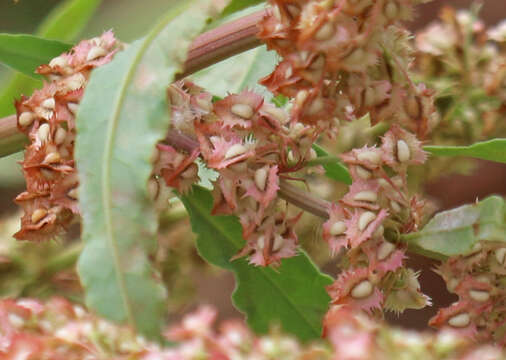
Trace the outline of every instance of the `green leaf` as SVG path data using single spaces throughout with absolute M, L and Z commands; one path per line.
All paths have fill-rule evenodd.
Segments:
M 342 182 L 349 185 L 352 183 L 352 180 L 348 170 L 345 165 L 337 160 L 332 163 L 327 163 L 322 165 L 325 170 L 325 174 L 327 177 L 336 181 Z M 319 157 L 329 156 L 329 153 L 320 146 L 316 144 L 313 144 L 313 148 L 318 156 Z
M 236 12 L 240 11 L 244 9 L 261 3 L 265 1 L 263 0 L 232 0 L 225 8 L 222 12 L 221 16 L 224 17 L 224 16 L 228 16 Z
M 42 77 L 34 72 L 39 65 L 48 63 L 53 58 L 69 50 L 72 46 L 68 44 L 53 40 L 49 40 L 30 35 L 14 34 L 6 34 L 0 33 L 0 61 L 11 68 L 39 80 Z
M 469 146 L 425 146 L 424 149 L 434 155 L 439 156 L 462 156 L 471 157 L 504 163 L 506 163 L 506 139 L 502 138 L 497 138 L 490 140 L 476 143 Z
M 402 235 L 401 240 L 407 243 L 409 248 L 413 251 L 437 259 L 444 259 L 451 256 L 468 254 L 478 241 L 506 241 L 505 212 L 504 200 L 498 196 L 491 196 L 475 204 L 470 204 L 436 214 L 421 231 Z
M 72 42 L 81 32 L 90 19 L 101 2 L 101 0 L 67 0 L 56 7 L 50 13 L 46 19 L 39 27 L 34 35 L 44 38 L 58 40 L 66 42 Z M 0 93 L 0 117 L 2 117 L 15 113 L 14 102 L 14 98 L 19 98 L 21 94 L 29 95 L 37 88 L 42 87 L 42 81 L 35 80 L 20 73 L 14 73 L 10 77 Z M 35 67 L 31 72 L 35 71 Z
M 200 71 L 192 76 L 192 80 L 207 91 L 217 96 L 224 97 L 231 93 L 237 93 L 247 88 L 263 95 L 266 100 L 272 99 L 272 94 L 264 87 L 258 84 L 259 79 L 271 73 L 277 63 L 277 54 L 273 51 L 268 51 L 264 45 L 229 58 Z
M 301 252 L 298 256 L 283 260 L 278 269 L 258 267 L 249 264 L 245 258 L 230 261 L 231 257 L 237 253 L 244 245 L 241 225 L 235 216 L 212 216 L 211 211 L 213 201 L 210 192 L 202 188 L 195 186 L 192 193 L 181 198 L 189 214 L 193 231 L 198 234 L 197 247 L 200 255 L 209 262 L 217 266 L 233 271 L 236 279 L 236 287 L 233 298 L 236 307 L 247 315 L 247 321 L 251 328 L 260 333 L 266 333 L 272 324 L 279 323 L 285 331 L 294 334 L 303 340 L 320 338 L 322 318 L 327 310 L 330 299 L 324 288 L 333 281 L 330 277 L 321 273 L 305 253 Z
M 152 170 L 150 159 L 156 143 L 166 134 L 169 123 L 168 105 L 166 101 L 166 88 L 182 68 L 191 39 L 199 33 L 207 19 L 204 9 L 205 3 L 198 1 L 179 2 L 145 38 L 134 42 L 124 51 L 118 54 L 112 62 L 95 70 L 92 74 L 78 113 L 75 153 L 80 179 L 80 203 L 85 246 L 78 263 L 78 271 L 86 293 L 86 302 L 88 306 L 107 318 L 121 322 L 126 322 L 149 337 L 157 337 L 164 318 L 166 293 L 163 288 L 156 280 L 149 259 L 156 247 L 157 215 L 146 193 L 146 184 Z

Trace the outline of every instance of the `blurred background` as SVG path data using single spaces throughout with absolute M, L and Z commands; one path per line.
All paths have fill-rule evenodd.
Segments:
M 79 285 L 72 266 L 79 249 L 78 228 L 66 239 L 61 239 L 51 244 L 20 244 L 13 241 L 10 235 L 15 232 L 18 225 L 19 213 L 12 199 L 24 189 L 24 183 L 18 163 L 21 153 L 0 160 L 0 296 L 49 296 L 57 292 L 62 293 L 76 301 L 81 300 Z M 210 303 L 217 307 L 222 318 L 241 316 L 234 309 L 229 298 L 235 282 L 230 274 L 211 267 L 200 260 L 193 247 L 193 238 L 183 209 L 175 207 L 163 220 L 160 238 L 160 249 L 156 260 L 171 294 L 171 315 L 176 318 L 201 303 Z M 158 16 L 170 7 L 175 0 L 104 0 L 96 14 L 78 38 L 90 38 L 110 29 L 124 42 L 129 42 L 145 34 L 155 22 Z M 426 192 L 439 200 L 441 208 L 455 207 L 493 193 L 506 195 L 506 166 L 480 160 L 474 167 L 472 171 L 463 175 L 449 175 L 427 184 Z M 32 33 L 48 13 L 62 1 L 56 0 L 1 0 L 0 5 L 0 32 L 17 33 Z M 422 328 L 440 305 L 447 305 L 457 299 L 448 293 L 441 279 L 429 270 L 434 264 L 414 255 L 408 263 L 416 269 L 424 269 L 421 276 L 422 290 L 434 299 L 435 306 L 421 311 L 408 311 L 399 318 L 389 315 L 390 321 L 410 327 Z M 325 244 L 318 240 L 321 221 L 308 215 L 302 222 L 300 231 L 302 243 L 314 254 L 317 262 L 329 273 L 335 275 L 337 270 L 336 263 L 324 256 L 319 256 Z M 416 18 L 409 26 L 413 31 L 436 19 L 440 9 L 444 4 L 459 8 L 468 8 L 472 1 L 465 0 L 439 0 L 420 6 Z M 485 0 L 480 17 L 489 25 L 495 24 L 506 17 L 506 8 L 504 0 Z M 11 75 L 9 70 L 0 66 L 0 91 Z M 47 257 L 54 262 L 46 262 Z M 487 173 L 486 177 L 477 175 Z

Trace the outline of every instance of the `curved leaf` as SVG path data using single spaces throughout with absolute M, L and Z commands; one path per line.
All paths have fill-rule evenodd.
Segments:
M 11 68 L 39 80 L 42 77 L 34 72 L 39 65 L 48 63 L 53 58 L 70 49 L 71 45 L 58 41 L 45 39 L 31 35 L 17 34 L 4 34 L 0 33 L 0 61 Z
M 181 198 L 190 216 L 193 231 L 198 234 L 197 247 L 200 255 L 209 262 L 217 266 L 233 271 L 236 279 L 236 287 L 233 297 L 236 307 L 247 315 L 248 324 L 257 332 L 265 333 L 273 323 L 280 323 L 284 330 L 293 334 L 304 340 L 314 339 L 321 336 L 321 321 L 328 307 L 330 299 L 324 288 L 333 281 L 330 277 L 321 273 L 305 253 L 301 252 L 298 256 L 283 260 L 278 269 L 258 267 L 248 264 L 245 258 L 229 261 L 243 246 L 242 229 L 237 217 L 231 216 L 212 216 L 211 211 L 213 200 L 209 191 L 195 186 L 192 193 Z
M 181 69 L 191 40 L 203 27 L 207 18 L 203 9 L 203 3 L 198 1 L 179 2 L 146 38 L 134 42 L 124 51 L 118 54 L 112 62 L 95 70 L 92 74 L 78 113 L 75 155 L 80 178 L 80 202 L 85 246 L 78 263 L 78 271 L 86 293 L 86 302 L 90 307 L 109 319 L 128 323 L 150 337 L 157 337 L 163 320 L 165 291 L 156 280 L 148 258 L 156 246 L 155 234 L 157 227 L 157 216 L 146 194 L 146 184 L 152 170 L 152 165 L 149 160 L 156 143 L 164 136 L 169 123 L 168 106 L 166 102 L 166 88 Z
M 467 146 L 425 146 L 424 149 L 434 155 L 439 156 L 464 156 L 499 162 L 506 163 L 506 139 L 502 138 L 498 138 L 487 141 L 480 142 Z
M 437 259 L 444 259 L 451 256 L 468 254 L 478 241 L 506 241 L 505 210 L 504 200 L 498 196 L 492 196 L 474 204 L 466 205 L 436 214 L 421 231 L 402 235 L 401 240 L 407 243 L 409 248 L 413 251 Z
M 200 71 L 193 75 L 192 79 L 195 83 L 204 88 L 213 95 L 224 97 L 231 93 L 237 93 L 247 88 L 263 95 L 266 100 L 272 99 L 272 94 L 264 87 L 258 84 L 259 79 L 269 74 L 274 68 L 277 63 L 277 54 L 273 51 L 268 51 L 265 45 L 247 51 L 229 58 Z
M 93 15 L 102 0 L 67 0 L 54 8 L 43 23 L 39 27 L 35 34 L 37 36 L 48 39 L 53 39 L 68 42 L 74 41 L 76 37 L 83 29 Z M 2 117 L 15 113 L 14 102 L 14 98 L 19 98 L 21 94 L 30 95 L 34 89 L 41 87 L 42 81 L 35 80 L 20 73 L 14 73 L 2 88 L 0 95 L 0 117 Z
M 340 162 L 336 160 L 335 162 L 331 163 L 327 163 L 322 165 L 325 170 L 325 174 L 327 177 L 336 181 L 342 182 L 349 185 L 352 183 L 352 180 L 348 170 L 345 165 Z M 316 144 L 312 146 L 316 153 L 318 157 L 324 157 L 330 154 L 320 146 Z

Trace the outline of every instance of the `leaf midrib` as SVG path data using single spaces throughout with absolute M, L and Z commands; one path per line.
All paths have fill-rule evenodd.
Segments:
M 126 73 L 115 102 L 113 114 L 108 124 L 106 136 L 106 145 L 103 156 L 102 173 L 103 175 L 101 183 L 102 191 L 102 204 L 104 208 L 104 215 L 107 238 L 107 241 L 113 256 L 115 272 L 128 321 L 136 330 L 137 328 L 130 299 L 127 294 L 125 279 L 121 270 L 121 264 L 119 252 L 116 242 L 113 228 L 111 211 L 112 207 L 112 202 L 110 178 L 110 165 L 112 161 L 113 145 L 116 139 L 115 135 L 122 107 L 130 81 L 134 76 L 136 69 L 146 50 L 160 32 L 175 17 L 171 15 L 175 13 L 180 13 L 183 9 L 187 8 L 193 1 L 188 1 L 183 4 L 176 7 L 152 30 L 144 40 L 138 50 L 131 64 L 128 72 Z
M 265 268 L 259 268 L 260 272 L 264 278 L 266 278 L 283 296 L 295 311 L 302 319 L 302 320 L 308 324 L 311 329 L 315 332 L 316 336 L 320 335 L 319 329 L 315 329 L 311 321 L 305 317 L 303 312 L 297 308 L 293 302 L 287 294 L 280 288 L 278 284 L 271 279 L 266 272 Z M 214 222 L 213 216 L 208 214 L 206 210 L 202 208 L 198 202 L 196 203 L 187 196 L 187 201 L 191 202 L 193 206 L 200 214 L 202 216 L 217 229 L 218 229 L 227 240 L 235 246 L 237 252 L 240 250 L 236 245 L 234 241 L 227 233 L 223 228 Z M 237 272 L 233 263 L 229 262 L 235 273 Z M 202 236 L 201 234 L 198 235 Z

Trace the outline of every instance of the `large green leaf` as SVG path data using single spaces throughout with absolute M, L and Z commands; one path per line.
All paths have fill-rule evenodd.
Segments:
M 128 323 L 146 335 L 156 337 L 163 321 L 165 291 L 156 280 L 148 258 L 156 246 L 157 216 L 146 194 L 146 184 L 152 170 L 152 165 L 149 160 L 156 144 L 166 132 L 169 124 L 168 106 L 166 102 L 166 88 L 181 69 L 191 40 L 203 27 L 206 21 L 205 3 L 193 0 L 178 3 L 146 37 L 133 43 L 124 51 L 118 54 L 111 63 L 95 70 L 92 74 L 78 113 L 75 155 L 80 178 L 80 204 L 83 220 L 83 238 L 85 246 L 78 263 L 78 271 L 86 293 L 86 304 L 107 318 Z
M 256 83 L 259 79 L 269 74 L 274 68 L 277 63 L 277 54 L 273 51 L 268 51 L 264 45 L 229 58 L 200 71 L 192 76 L 193 81 L 214 95 L 224 97 L 230 93 L 237 93 L 247 88 L 263 95 L 268 101 L 273 95 L 264 87 Z
M 478 241 L 506 241 L 505 211 L 504 200 L 497 196 L 491 196 L 477 203 L 466 205 L 436 214 L 421 231 L 402 235 L 401 240 L 406 243 L 415 252 L 438 259 L 444 259 L 451 256 L 468 254 Z
M 342 182 L 348 185 L 352 183 L 352 180 L 348 170 L 344 164 L 337 160 L 330 163 L 326 163 L 322 165 L 325 171 L 325 174 L 327 177 L 336 181 Z M 328 152 L 320 146 L 316 144 L 313 144 L 313 148 L 315 151 L 318 157 L 322 157 L 329 156 Z
M 53 39 L 68 42 L 73 42 L 92 16 L 101 2 L 101 0 L 68 0 L 63 2 L 52 10 L 44 22 L 39 27 L 35 34 L 37 36 L 48 39 Z M 14 98 L 19 98 L 21 94 L 30 95 L 34 89 L 41 87 L 42 82 L 31 78 L 20 73 L 14 73 L 10 77 L 0 92 L 0 118 L 15 113 L 14 102 Z
M 0 33 L 0 61 L 11 68 L 32 77 L 37 79 L 42 78 L 34 72 L 39 65 L 48 63 L 53 58 L 70 49 L 71 45 L 58 41 L 45 39 L 31 35 L 13 34 L 4 34 Z
M 469 146 L 425 146 L 424 149 L 434 155 L 439 156 L 462 156 L 478 158 L 498 162 L 506 163 L 506 139 L 502 138 L 499 138 L 473 144 Z
M 190 195 L 180 196 L 189 214 L 193 231 L 198 234 L 197 247 L 200 255 L 210 263 L 234 272 L 237 284 L 233 297 L 236 307 L 247 315 L 248 324 L 258 333 L 265 333 L 272 324 L 279 323 L 285 331 L 297 335 L 300 339 L 307 340 L 320 337 L 322 318 L 327 309 L 330 299 L 324 288 L 332 282 L 331 278 L 321 273 L 305 253 L 301 252 L 298 256 L 282 260 L 281 266 L 277 269 L 258 267 L 248 264 L 245 258 L 230 261 L 231 257 L 237 253 L 244 245 L 241 225 L 235 216 L 212 216 L 211 211 L 213 200 L 209 191 L 196 186 Z

